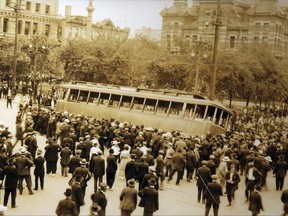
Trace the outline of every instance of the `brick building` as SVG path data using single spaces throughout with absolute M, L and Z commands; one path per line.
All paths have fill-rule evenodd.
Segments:
M 286 58 L 288 54 L 288 9 L 279 5 L 278 0 L 221 0 L 219 14 L 220 21 L 219 26 L 219 49 L 226 50 L 236 49 L 244 43 L 262 43 L 270 47 L 275 56 L 281 58 Z M 177 52 L 181 49 L 177 44 L 177 39 L 187 40 L 192 42 L 200 41 L 204 41 L 213 45 L 215 33 L 215 26 L 217 11 L 217 6 L 218 0 L 193 0 L 192 6 L 189 6 L 187 0 L 174 0 L 173 6 L 164 9 L 161 13 L 162 19 L 162 30 L 161 41 L 162 45 L 172 52 Z

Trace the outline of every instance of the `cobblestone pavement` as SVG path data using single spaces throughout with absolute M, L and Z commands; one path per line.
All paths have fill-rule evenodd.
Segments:
M 23 195 L 17 194 L 16 202 L 18 207 L 14 209 L 10 208 L 10 199 L 8 204 L 8 208 L 4 215 L 51 215 L 55 215 L 55 209 L 59 200 L 64 198 L 63 194 L 68 185 L 68 181 L 70 177 L 62 177 L 60 173 L 60 166 L 58 166 L 58 172 L 54 177 L 50 176 L 45 176 L 45 183 L 44 190 L 35 191 L 33 195 L 29 195 L 27 190 L 24 189 Z M 190 183 L 186 182 L 185 175 L 179 186 L 175 186 L 175 178 L 169 183 L 165 182 L 165 189 L 159 192 L 160 203 L 159 210 L 153 215 L 204 215 L 205 208 L 204 204 L 197 203 L 197 196 L 196 179 Z M 280 200 L 281 192 L 275 190 L 275 180 L 270 170 L 267 180 L 267 186 L 268 190 L 262 192 L 262 198 L 265 211 L 260 213 L 260 215 L 279 215 L 282 213 L 283 205 Z M 225 196 L 221 197 L 221 201 L 219 215 L 225 215 L 229 216 L 238 215 L 252 215 L 248 209 L 248 205 L 245 201 L 244 190 L 245 186 L 243 176 L 241 178 L 239 189 L 236 193 L 235 201 L 231 207 L 227 207 L 228 202 Z M 18 105 L 20 98 L 18 95 L 13 102 L 13 109 L 6 107 L 6 101 L 0 98 L 0 122 L 3 122 L 15 135 L 15 117 L 18 110 Z M 113 191 L 107 191 L 106 194 L 108 198 L 107 215 L 120 215 L 119 204 L 119 196 L 121 191 L 125 185 L 125 181 L 120 179 L 118 175 L 114 185 Z M 90 196 L 93 192 L 93 177 L 88 184 L 85 200 L 86 205 L 81 207 L 80 215 L 89 215 L 89 210 L 91 203 Z M 38 135 L 37 138 L 39 147 L 44 149 L 46 138 Z M 137 207 L 132 215 L 142 215 L 143 208 Z M 0 190 L 0 203 L 3 203 L 4 190 Z M 288 181 L 286 177 L 284 189 L 288 189 Z M 19 143 L 14 149 L 14 151 L 19 151 Z M 209 215 L 213 215 L 212 208 Z M 32 180 L 34 183 L 34 177 L 32 174 Z M 32 168 L 31 173 L 34 173 Z

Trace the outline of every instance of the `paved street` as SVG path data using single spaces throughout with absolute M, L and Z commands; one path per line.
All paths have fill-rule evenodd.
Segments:
M 8 205 L 8 209 L 4 215 L 55 215 L 55 209 L 59 200 L 64 198 L 63 194 L 68 185 L 69 177 L 63 177 L 59 174 L 60 166 L 58 166 L 58 172 L 55 177 L 49 176 L 45 176 L 45 190 L 35 191 L 34 195 L 29 195 L 27 189 L 24 189 L 23 195 L 17 195 L 17 204 L 18 208 L 12 209 L 10 207 L 10 199 Z M 190 184 L 184 180 L 180 183 L 180 187 L 175 185 L 175 175 L 173 180 L 169 184 L 165 182 L 165 188 L 163 191 L 159 191 L 160 201 L 160 209 L 154 215 L 204 215 L 205 205 L 197 203 L 197 193 L 196 182 L 194 179 Z M 262 197 L 265 211 L 259 215 L 281 215 L 283 206 L 280 200 L 281 192 L 275 190 L 275 180 L 270 170 L 267 181 L 268 191 L 262 191 Z M 244 178 L 242 177 L 239 187 L 239 189 L 236 193 L 236 198 L 235 202 L 231 207 L 227 207 L 228 202 L 225 195 L 221 199 L 220 210 L 219 215 L 252 215 L 248 210 L 248 205 L 245 201 L 244 192 Z M 17 97 L 13 104 L 13 109 L 6 108 L 6 101 L 3 99 L 0 100 L 0 121 L 10 128 L 10 131 L 15 135 L 15 118 L 18 108 L 19 97 Z M 119 204 L 119 196 L 122 189 L 125 185 L 124 181 L 117 177 L 114 186 L 114 191 L 107 191 L 108 202 L 107 215 L 120 215 Z M 93 191 L 93 179 L 91 179 L 87 186 L 85 201 L 86 205 L 82 207 L 80 215 L 89 215 L 89 208 L 91 203 L 90 196 Z M 42 136 L 37 136 L 38 144 L 42 150 L 44 148 L 46 139 Z M 133 214 L 134 215 L 142 215 L 143 208 L 137 207 Z M 4 192 L 2 189 L 0 196 L 0 203 L 3 203 L 3 198 Z M 288 188 L 288 181 L 286 177 L 286 180 L 284 188 Z M 20 146 L 16 146 L 14 151 L 18 151 Z M 34 183 L 34 176 L 31 177 Z M 212 210 L 209 215 L 213 215 Z

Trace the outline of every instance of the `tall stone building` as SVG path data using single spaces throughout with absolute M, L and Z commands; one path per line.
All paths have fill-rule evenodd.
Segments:
M 36 34 L 45 34 L 48 39 L 54 39 L 58 40 L 63 44 L 68 40 L 75 38 L 82 38 L 90 40 L 100 34 L 112 35 L 116 37 L 127 38 L 131 29 L 127 28 L 121 29 L 115 26 L 111 20 L 107 19 L 97 23 L 93 23 L 92 19 L 94 8 L 91 0 L 89 0 L 89 3 L 86 9 L 87 11 L 87 16 L 71 16 L 71 6 L 66 6 L 65 16 L 63 17 L 58 15 L 59 5 L 59 0 L 0 0 L 0 37 L 9 36 L 15 36 L 16 20 L 16 16 L 18 12 L 18 35 L 22 35 L 30 37 Z
M 281 7 L 276 0 L 220 0 L 220 9 L 218 14 L 220 19 L 219 26 L 219 49 L 226 50 L 236 49 L 244 43 L 248 44 L 255 43 L 261 43 L 270 48 L 276 57 L 282 58 L 286 58 L 288 54 L 288 12 L 287 8 Z M 215 36 L 215 29 L 217 10 L 217 5 L 219 0 L 193 0 L 192 6 L 188 5 L 187 0 L 174 0 L 173 6 L 165 9 L 160 13 L 163 19 L 162 24 L 162 30 L 161 41 L 162 45 L 172 52 L 179 52 L 180 48 L 177 44 L 177 39 L 186 40 L 193 42 L 200 41 L 204 41 L 209 44 L 213 45 L 213 41 Z
M 18 29 L 17 31 L 19 35 L 25 35 L 29 37 L 35 34 L 45 34 L 48 38 L 53 39 L 57 39 L 58 23 L 59 18 L 58 15 L 59 0 L 28 0 L 30 1 L 23 0 L 2 0 L 0 3 L 0 36 L 10 36 L 15 35 L 16 17 L 16 11 L 18 11 Z

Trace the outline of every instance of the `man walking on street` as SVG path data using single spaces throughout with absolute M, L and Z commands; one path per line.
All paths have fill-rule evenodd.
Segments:
M 205 196 L 206 200 L 205 212 L 205 216 L 208 216 L 212 205 L 213 205 L 214 216 L 218 216 L 218 214 L 220 203 L 220 196 L 222 196 L 222 188 L 220 184 L 217 181 L 218 176 L 215 174 L 211 176 L 212 180 L 212 182 L 210 183 L 208 183 L 206 192 Z
M 55 212 L 57 216 L 69 215 L 70 216 L 78 216 L 78 213 L 77 208 L 75 202 L 71 200 L 72 190 L 69 188 L 68 187 L 64 193 L 64 194 L 66 197 L 65 199 L 61 200 L 60 200 L 58 204 Z

